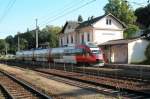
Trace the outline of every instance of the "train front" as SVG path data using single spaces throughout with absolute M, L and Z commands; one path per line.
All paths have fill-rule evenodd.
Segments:
M 95 66 L 104 66 L 104 62 L 102 50 L 100 48 L 96 47 L 91 47 L 90 49 L 93 56 L 94 56 L 95 61 L 96 62 L 91 65 Z

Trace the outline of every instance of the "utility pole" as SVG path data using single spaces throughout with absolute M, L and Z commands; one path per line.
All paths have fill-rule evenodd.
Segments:
M 36 19 L 36 48 L 38 48 L 38 27 L 37 22 L 38 24 L 38 19 Z
M 18 31 L 18 51 L 20 51 L 20 40 L 19 35 L 20 33 Z
M 7 55 L 7 49 L 8 51 L 7 47 L 7 43 L 5 41 L 5 55 Z

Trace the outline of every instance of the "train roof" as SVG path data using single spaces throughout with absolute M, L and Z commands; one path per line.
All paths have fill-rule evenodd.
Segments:
M 87 42 L 83 44 L 74 45 L 76 44 L 74 44 L 70 46 L 71 45 L 62 47 L 50 48 L 36 48 L 28 50 L 21 50 L 16 52 L 16 53 L 19 52 L 33 51 L 43 50 L 50 49 L 72 49 L 77 47 L 81 47 L 84 46 L 82 47 L 86 46 L 92 48 L 97 48 L 98 46 L 91 42 Z

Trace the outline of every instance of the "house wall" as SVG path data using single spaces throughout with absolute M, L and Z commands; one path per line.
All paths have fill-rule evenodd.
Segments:
M 129 65 L 131 63 L 138 63 L 144 61 L 146 58 L 145 53 L 144 55 L 147 46 L 149 43 L 149 42 L 145 40 L 140 39 L 129 43 L 128 46 L 128 61 Z
M 61 37 L 63 40 L 63 45 L 65 45 L 71 44 L 71 36 L 69 35 L 73 35 L 74 40 L 75 40 L 74 44 L 81 44 L 82 42 L 82 34 L 84 37 L 84 42 L 92 42 L 98 45 L 107 41 L 112 40 L 123 39 L 123 31 L 124 29 L 122 25 L 115 19 L 111 16 L 107 15 L 109 16 L 106 16 L 101 19 L 90 26 L 85 27 L 78 29 L 75 30 L 72 25 L 68 23 L 68 24 L 65 29 L 63 35 L 64 36 L 60 36 L 59 44 L 61 45 Z M 87 36 L 89 32 L 90 37 L 90 41 L 87 40 Z M 107 24 L 107 21 L 108 19 L 111 20 L 111 24 Z M 67 35 L 69 38 L 69 43 L 67 44 Z
M 73 28 L 73 25 L 69 23 L 68 24 L 65 29 L 64 32 L 64 34 L 67 34 L 75 31 L 75 28 Z
M 93 25 L 95 31 L 94 32 L 94 41 L 96 44 L 100 44 L 110 40 L 123 39 L 123 30 L 124 30 L 122 25 L 120 25 L 120 23 L 111 17 L 109 16 L 107 16 L 103 18 L 97 22 Z M 106 23 L 107 19 L 111 20 L 111 24 L 108 24 Z
M 123 31 L 109 30 L 95 30 L 94 35 L 93 33 L 94 37 L 94 41 L 97 45 L 108 41 L 111 40 L 123 39 Z
M 107 17 L 104 17 L 93 25 L 94 28 L 105 29 L 105 30 L 109 29 L 122 30 L 123 30 L 123 26 L 117 21 L 113 18 L 109 16 L 105 16 Z M 111 25 L 106 24 L 106 20 L 109 19 L 111 20 Z
M 59 45 L 61 46 L 68 45 L 75 44 L 76 40 L 76 33 L 74 32 L 71 33 L 63 34 L 59 36 Z M 73 38 L 73 44 L 71 41 L 71 35 Z M 68 44 L 67 41 L 67 36 L 68 38 Z M 62 45 L 61 42 L 61 38 L 62 40 Z
M 78 42 L 78 44 L 82 44 L 82 34 L 84 37 L 84 42 L 93 42 L 93 28 L 91 27 L 87 27 L 80 29 L 77 34 L 79 36 L 76 38 Z M 88 41 L 88 33 L 89 35 L 89 40 L 91 41 Z

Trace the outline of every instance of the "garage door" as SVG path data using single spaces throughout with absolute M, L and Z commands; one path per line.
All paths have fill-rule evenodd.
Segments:
M 111 47 L 111 62 L 116 63 L 127 63 L 128 59 L 127 56 L 128 58 L 128 51 L 127 44 L 125 45 L 115 45 Z

